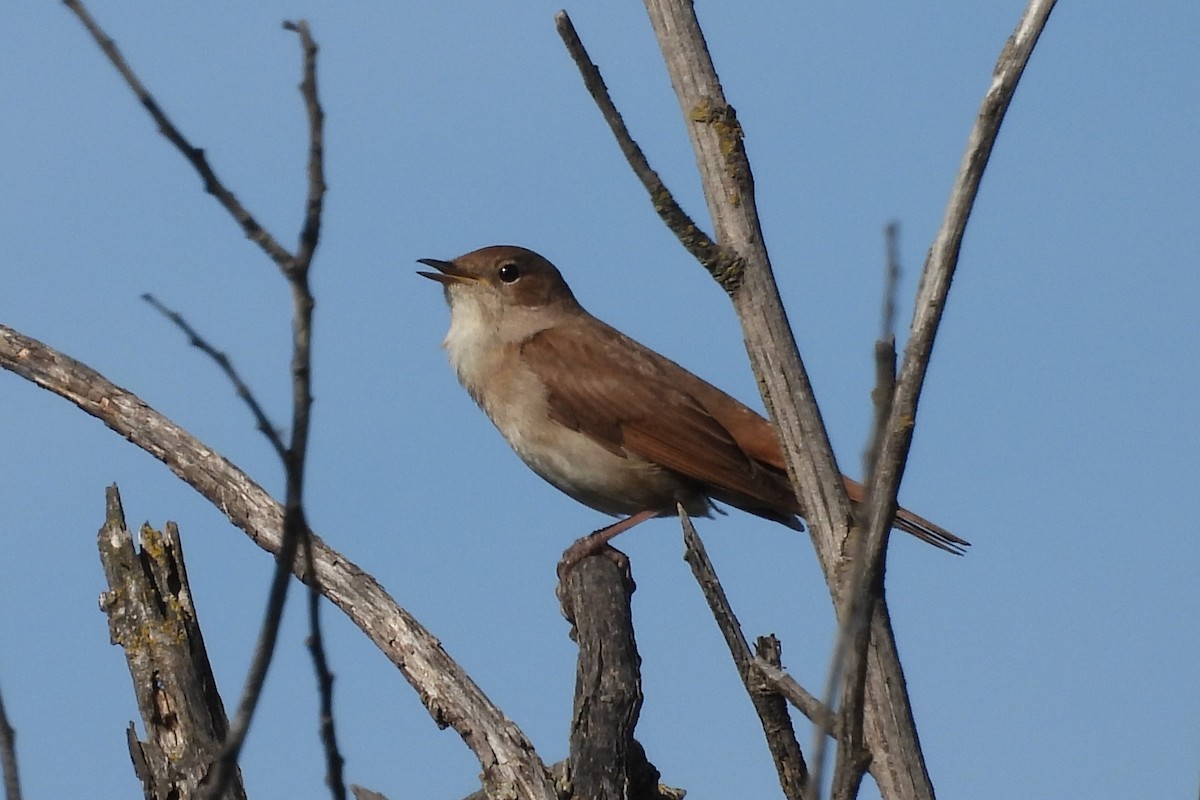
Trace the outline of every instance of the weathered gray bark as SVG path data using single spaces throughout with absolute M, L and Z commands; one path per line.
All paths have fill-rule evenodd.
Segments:
M 136 548 L 126 522 L 117 487 L 113 486 L 106 491 L 106 519 L 98 534 L 99 551 L 109 588 L 101 597 L 101 608 L 108 616 L 111 641 L 123 647 L 147 738 L 140 742 L 131 723 L 127 733 L 131 756 L 147 800 L 189 800 L 198 796 L 213 761 L 219 756 L 228 728 L 226 713 L 211 670 L 190 591 L 178 530 L 171 522 L 163 533 L 144 525 L 139 535 L 140 549 Z M 222 797 L 231 800 L 244 800 L 246 795 L 237 774 Z
M 633 736 L 642 703 L 640 660 L 634 639 L 630 599 L 635 587 L 626 567 L 600 555 L 582 560 L 567 573 L 560 586 L 564 614 L 572 624 L 572 637 L 579 646 L 567 773 L 570 796 L 590 800 L 623 800 L 627 798 L 658 798 L 658 772 L 648 761 Z
M 846 551 L 853 519 L 816 401 L 775 284 L 755 205 L 753 178 L 742 142 L 743 131 L 725 97 L 689 0 L 647 0 L 647 6 L 692 140 L 718 242 L 743 258 L 744 275 L 729 294 L 742 325 L 751 363 L 783 442 L 817 552 L 836 602 L 850 566 Z M 893 647 L 873 648 L 867 680 L 866 738 L 874 756 L 871 770 L 885 798 L 932 799 L 934 791 L 924 766 L 902 671 Z M 895 643 L 883 603 L 872 621 L 873 639 L 883 643 Z
M 314 566 L 322 593 L 347 614 L 398 668 L 414 689 L 438 725 L 454 727 L 482 764 L 482 783 L 493 796 L 557 800 L 549 774 L 524 734 L 492 703 L 422 625 L 396 603 L 374 579 L 313 535 Z M 156 458 L 209 501 L 264 550 L 276 556 L 281 549 L 283 509 L 267 492 L 239 469 L 131 393 L 112 384 L 99 373 L 36 340 L 0 324 L 0 366 L 62 396 Z M 291 566 L 297 577 L 306 574 L 301 554 Z

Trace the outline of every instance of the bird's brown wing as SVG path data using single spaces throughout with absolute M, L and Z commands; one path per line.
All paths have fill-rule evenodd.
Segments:
M 783 464 L 773 430 L 766 420 L 716 388 L 603 323 L 589 319 L 579 327 L 562 325 L 539 332 L 522 343 L 522 358 L 547 384 L 550 413 L 557 422 L 585 434 L 614 453 L 639 456 L 695 481 L 714 497 L 749 512 L 790 523 L 798 508 L 785 473 L 774 463 Z
M 634 454 L 696 481 L 712 497 L 749 512 L 798 528 L 795 516 L 802 513 L 787 476 L 785 462 L 775 430 L 766 419 L 727 394 L 600 321 L 588 320 L 585 327 L 560 326 L 537 333 L 522 345 L 522 358 L 546 382 L 551 416 L 560 423 L 581 432 L 617 455 Z M 970 543 L 905 508 L 898 508 L 894 526 L 948 552 L 961 554 Z M 864 501 L 864 487 L 843 475 L 849 498 L 856 504 Z

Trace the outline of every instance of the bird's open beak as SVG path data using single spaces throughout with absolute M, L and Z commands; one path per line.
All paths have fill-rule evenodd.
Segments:
M 439 272 L 431 272 L 419 270 L 417 274 L 443 284 L 447 286 L 475 281 L 477 278 L 465 272 L 452 262 L 434 259 L 417 259 L 418 263 L 432 267 Z

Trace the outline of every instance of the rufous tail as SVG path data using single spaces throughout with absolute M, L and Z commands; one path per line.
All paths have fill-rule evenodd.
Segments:
M 893 523 L 894 528 L 910 534 L 938 548 L 957 555 L 964 555 L 970 543 L 936 524 L 904 508 L 899 508 Z M 865 498 L 865 488 L 858 482 L 843 476 L 848 496 L 855 503 L 861 503 Z

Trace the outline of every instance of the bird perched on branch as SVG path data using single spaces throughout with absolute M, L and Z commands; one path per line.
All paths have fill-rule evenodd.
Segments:
M 419 259 L 433 270 L 418 273 L 442 284 L 451 314 L 450 328 L 443 343 L 459 380 L 524 462 L 541 477 L 576 500 L 596 510 L 625 518 L 577 542 L 573 560 L 595 551 L 619 533 L 651 517 L 676 514 L 678 503 L 692 516 L 709 516 L 717 501 L 801 531 L 802 508 L 791 485 L 776 431 L 765 418 L 689 371 L 592 316 L 579 303 L 556 267 L 537 253 L 515 246 L 492 246 L 449 260 Z M 898 509 L 893 526 L 944 550 L 961 554 L 970 543 L 904 508 Z M 865 499 L 862 485 L 844 476 L 849 499 L 857 503 Z

